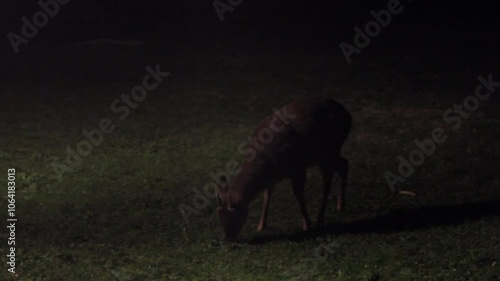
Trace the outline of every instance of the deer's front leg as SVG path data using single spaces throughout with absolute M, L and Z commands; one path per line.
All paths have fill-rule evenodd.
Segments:
M 259 224 L 257 230 L 257 231 L 262 232 L 266 227 L 267 229 L 267 218 L 269 206 L 269 202 L 272 192 L 270 188 L 269 189 L 265 189 L 264 194 L 263 207 Z

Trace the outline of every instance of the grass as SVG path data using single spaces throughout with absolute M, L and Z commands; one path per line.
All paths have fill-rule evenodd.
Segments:
M 8 274 L 4 262 L 2 274 L 6 280 L 288 280 L 500 280 L 500 198 L 498 177 L 500 149 L 498 96 L 493 95 L 454 132 L 442 119 L 444 111 L 474 92 L 476 75 L 486 75 L 489 68 L 460 69 L 450 72 L 443 62 L 419 61 L 420 73 L 410 66 L 397 66 L 397 55 L 346 65 L 342 57 L 305 51 L 299 54 L 285 51 L 278 55 L 259 55 L 243 49 L 231 56 L 191 47 L 167 46 L 119 50 L 65 46 L 43 49 L 44 57 L 28 48 L 23 55 L 7 59 L 8 64 L 26 66 L 14 68 L 1 84 L 6 96 L 0 112 L 0 172 L 14 166 L 17 176 L 17 275 Z M 323 92 L 343 103 L 354 115 L 354 127 L 343 152 L 351 164 L 346 212 L 334 212 L 334 193 L 327 214 L 328 227 L 322 232 L 301 233 L 298 207 L 287 181 L 279 184 L 270 209 L 270 230 L 262 235 L 255 231 L 260 211 L 261 197 L 254 203 L 238 244 L 227 245 L 219 241 L 221 230 L 214 212 L 214 199 L 186 224 L 178 209 L 179 204 L 193 205 L 194 188 L 200 190 L 211 181 L 209 173 L 222 170 L 228 161 L 242 159 L 236 150 L 261 119 L 293 97 Z M 383 177 L 386 171 L 397 172 L 397 155 L 407 157 L 416 147 L 414 140 L 428 138 L 435 127 L 442 127 L 449 137 L 399 188 L 418 193 L 415 198 L 392 193 Z M 84 138 L 80 130 L 97 128 L 100 118 L 113 117 L 118 128 L 83 160 L 77 171 L 65 174 L 60 182 L 50 166 L 53 161 L 64 159 L 67 144 L 73 147 Z M 157 64 L 172 74 L 120 123 L 110 108 L 111 102 L 140 82 L 145 73 L 144 66 Z M 308 171 L 307 194 L 308 207 L 314 216 L 319 208 L 321 179 L 316 168 Z M 2 202 L 6 202 L 6 192 L 2 192 Z

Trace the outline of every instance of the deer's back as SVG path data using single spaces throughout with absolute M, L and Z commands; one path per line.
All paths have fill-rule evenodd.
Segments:
M 340 154 L 340 150 L 348 135 L 352 120 L 350 113 L 340 104 L 330 98 L 320 97 L 303 97 L 290 102 L 276 113 L 265 118 L 259 125 L 251 137 L 258 138 L 266 128 L 273 128 L 273 139 L 267 144 L 263 144 L 264 148 L 257 153 L 258 162 L 266 163 L 273 168 L 284 174 L 293 173 L 296 168 L 300 169 L 317 164 L 321 161 L 325 161 Z

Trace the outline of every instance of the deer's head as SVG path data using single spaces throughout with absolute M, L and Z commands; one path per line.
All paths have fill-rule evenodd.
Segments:
M 245 222 L 248 214 L 248 205 L 244 204 L 232 204 L 231 201 L 232 195 L 229 186 L 223 177 L 221 179 L 221 183 L 218 188 L 217 193 L 218 206 L 216 210 L 224 230 L 224 240 L 229 241 L 234 241 Z

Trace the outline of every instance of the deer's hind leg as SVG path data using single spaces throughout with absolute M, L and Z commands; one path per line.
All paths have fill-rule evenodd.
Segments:
M 349 168 L 349 162 L 345 158 L 340 156 L 336 162 L 336 169 L 338 172 L 340 176 L 341 180 L 341 187 L 338 194 L 337 201 L 337 205 L 336 207 L 337 211 L 341 211 L 345 208 L 345 204 L 346 198 L 345 200 L 346 191 L 347 179 Z
M 323 186 L 324 184 L 323 192 L 323 196 L 320 209 L 318 216 L 317 223 L 317 227 L 322 229 L 325 225 L 325 213 L 327 206 L 329 196 L 331 191 L 332 183 L 333 176 L 335 171 L 334 164 L 332 163 L 324 163 L 319 165 L 320 170 L 323 178 Z
M 305 202 L 304 193 L 305 183 L 306 177 L 306 173 L 305 169 L 303 170 L 298 171 L 291 177 L 293 188 L 294 194 L 296 197 L 298 201 L 300 208 L 302 216 L 302 229 L 307 232 L 310 228 L 310 221 L 307 210 Z

